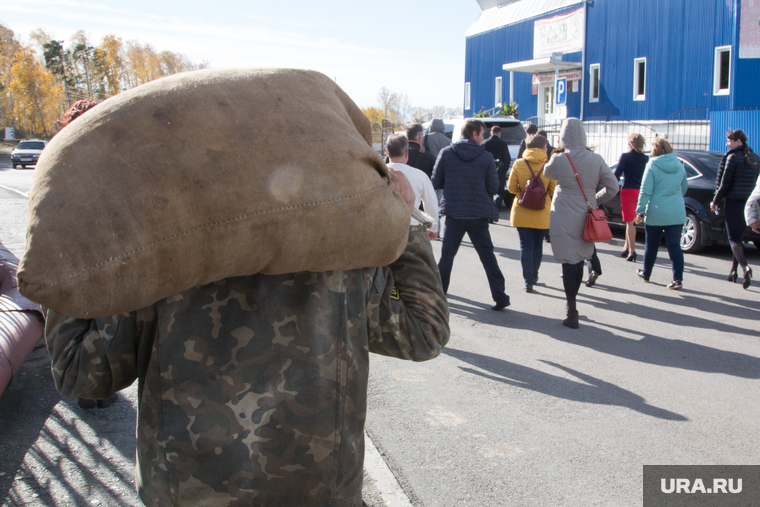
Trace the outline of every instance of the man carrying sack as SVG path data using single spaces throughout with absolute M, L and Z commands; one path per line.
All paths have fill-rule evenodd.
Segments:
M 53 374 L 60 393 L 73 397 L 103 398 L 138 379 L 137 488 L 143 502 L 153 506 L 302 505 L 361 506 L 369 352 L 418 361 L 435 358 L 449 339 L 448 306 L 425 228 L 409 225 L 414 196 L 403 174 L 387 169 L 377 155 L 378 166 L 365 177 L 394 189 L 378 219 L 391 223 L 395 231 L 383 240 L 390 241 L 402 230 L 407 238 L 387 266 L 262 274 L 287 261 L 287 250 L 275 259 L 255 260 L 264 267 L 253 273 L 237 274 L 182 289 L 145 306 L 110 316 L 92 315 L 94 298 L 81 298 L 81 306 L 70 306 L 80 319 L 50 309 L 47 316 L 46 338 L 53 362 Z M 349 103 L 347 116 L 336 110 L 336 136 L 346 136 L 353 128 L 362 132 L 358 139 L 369 139 L 369 124 L 353 113 L 355 105 Z M 267 80 L 262 88 L 277 93 L 303 71 L 288 73 L 245 76 L 254 87 Z M 281 180 L 273 185 L 272 196 L 279 201 L 266 208 L 282 214 L 316 201 L 281 202 L 289 187 Z M 317 224 L 301 241 L 321 241 L 313 235 L 336 237 L 352 224 L 347 220 Z M 374 195 L 366 191 L 340 197 L 338 187 L 311 212 L 328 202 L 339 206 L 331 212 L 356 214 L 349 199 Z M 362 249 L 356 247 L 348 257 L 302 261 L 368 265 Z M 287 130 L 289 114 L 263 118 L 273 130 Z M 114 267 L 139 273 L 130 248 L 117 255 L 127 265 Z M 27 289 L 56 299 L 55 288 L 28 282 Z M 47 154 L 50 164 L 59 163 L 67 156 L 62 144 Z M 332 82 L 310 73 L 311 86 L 337 88 Z M 349 154 L 367 161 L 366 150 L 357 145 Z M 228 76 L 201 74 L 202 79 L 217 84 Z M 176 277 L 170 273 L 156 287 L 172 286 Z M 270 229 L 262 241 L 277 242 L 277 231 Z M 34 235 L 44 220 L 36 216 L 29 234 Z M 28 279 L 33 279 L 35 262 L 30 253 Z M 83 121 L 103 107 L 108 100 L 76 121 Z M 395 203 L 403 202 L 405 216 L 398 215 Z M 130 304 L 114 297 L 113 308 Z M 171 208 L 173 195 L 167 194 L 164 209 Z M 44 203 L 31 207 L 44 216 Z M 93 271 L 107 265 L 104 261 L 87 268 Z M 282 177 L 282 164 L 276 165 L 275 176 Z M 98 226 L 97 221 L 80 225 L 86 229 Z M 96 290 L 80 280 L 83 290 Z M 257 255 L 253 248 L 239 255 Z M 135 104 L 133 96 L 125 107 Z M 75 122 L 65 130 L 77 129 Z M 72 270 L 69 279 L 81 271 Z

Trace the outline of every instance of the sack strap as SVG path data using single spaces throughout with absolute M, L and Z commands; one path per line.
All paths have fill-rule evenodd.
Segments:
M 567 157 L 569 161 L 577 180 L 579 184 L 585 199 L 589 208 L 590 209 L 594 209 L 591 205 L 586 195 L 580 178 L 575 168 L 571 158 L 567 152 L 565 154 Z

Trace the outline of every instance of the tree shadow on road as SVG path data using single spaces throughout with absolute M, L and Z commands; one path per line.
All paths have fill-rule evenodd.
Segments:
M 47 353 L 44 347 L 33 352 L 0 400 L 0 493 L 1 505 L 89 505 L 138 506 L 143 505 L 136 493 L 134 485 L 135 411 L 131 403 L 124 398 L 107 409 L 84 410 L 78 407 L 75 399 L 62 399 L 55 389 Z
M 619 406 L 629 408 L 642 414 L 662 419 L 677 421 L 689 421 L 685 416 L 648 404 L 643 397 L 597 378 L 549 361 L 541 361 L 548 365 L 559 369 L 579 379 L 579 382 L 492 357 L 450 348 L 445 348 L 444 353 L 454 358 L 477 367 L 477 369 L 460 366 L 462 371 L 487 378 L 502 383 L 559 398 L 585 403 Z

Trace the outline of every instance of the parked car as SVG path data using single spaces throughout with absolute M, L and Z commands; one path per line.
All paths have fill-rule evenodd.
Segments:
M 512 161 L 516 160 L 518 155 L 520 142 L 527 137 L 524 127 L 520 121 L 512 117 L 497 117 L 477 118 L 486 124 L 486 130 L 484 134 L 484 139 L 490 138 L 490 128 L 493 126 L 499 126 L 502 130 L 501 137 L 508 145 Z M 445 127 L 444 134 L 454 142 L 461 140 L 461 128 L 465 120 L 464 118 L 451 118 L 443 120 Z M 424 132 L 427 133 L 431 122 L 423 123 Z
M 36 165 L 38 159 L 48 142 L 43 140 L 32 139 L 21 141 L 12 151 L 11 157 L 13 167 L 16 168 L 19 164 L 23 169 L 28 165 Z
M 685 202 L 687 219 L 682 232 L 681 245 L 684 252 L 693 253 L 698 253 L 708 246 L 721 242 L 727 242 L 724 217 L 710 211 L 710 203 L 714 195 L 716 183 L 716 176 L 723 152 L 687 150 L 675 150 L 676 155 L 685 168 L 688 179 L 688 189 L 684 198 Z M 614 226 L 623 226 L 619 194 L 610 201 L 606 203 L 608 223 Z M 760 236 L 748 227 L 745 232 L 745 242 L 752 242 L 760 249 Z M 643 231 L 644 227 L 643 223 L 636 227 Z M 615 171 L 617 164 L 613 164 L 610 168 Z

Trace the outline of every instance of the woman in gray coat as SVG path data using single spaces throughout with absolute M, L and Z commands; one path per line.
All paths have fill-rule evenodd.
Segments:
M 601 156 L 587 149 L 585 129 L 577 118 L 568 118 L 563 125 L 560 133 L 561 153 L 555 153 L 545 167 L 545 177 L 552 179 L 557 179 L 557 183 L 552 203 L 550 224 L 551 244 L 555 259 L 562 263 L 563 283 L 567 301 L 567 317 L 562 324 L 576 330 L 579 326 L 576 299 L 582 280 L 584 261 L 593 256 L 594 244 L 582 240 L 589 205 L 594 207 L 611 199 L 618 191 L 618 181 Z M 570 159 L 578 174 L 589 200 L 587 203 L 571 165 Z M 593 193 L 600 182 L 603 187 L 599 192 Z

